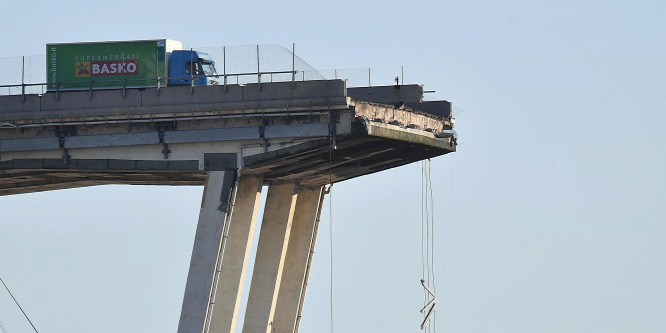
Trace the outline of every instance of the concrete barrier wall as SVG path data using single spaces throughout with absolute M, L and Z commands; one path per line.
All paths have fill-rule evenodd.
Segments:
M 56 99 L 56 93 L 50 92 L 42 96 L 41 111 L 81 109 L 104 108 L 116 108 L 141 106 L 142 92 L 137 89 L 128 89 L 125 97 L 122 90 L 99 90 L 93 91 L 92 98 L 89 91 L 72 91 L 62 92 L 58 94 L 58 99 Z
M 97 90 L 92 92 L 92 98 L 89 91 L 70 91 L 60 92 L 57 100 L 55 91 L 41 95 L 26 95 L 25 103 L 20 96 L 0 96 L 0 121 L 14 121 L 18 119 L 55 119 L 61 116 L 68 117 L 105 117 L 109 115 L 122 115 L 182 112 L 186 109 L 193 112 L 217 110 L 234 110 L 276 108 L 305 107 L 309 105 L 345 105 L 347 95 L 345 82 L 341 80 L 322 80 L 315 81 L 296 82 L 292 88 L 292 82 L 286 82 L 240 85 L 228 85 L 225 92 L 224 86 L 198 86 L 193 88 L 186 86 L 161 88 L 158 95 L 158 88 L 134 89 L 127 89 L 124 97 L 122 89 L 114 90 Z M 224 109 L 219 105 L 225 104 Z
M 38 95 L 25 95 L 25 101 L 23 101 L 21 95 L 13 95 L 9 96 L 0 96 L 0 113 L 9 113 L 24 112 L 31 111 L 40 110 L 41 97 Z
M 392 104 L 408 102 L 418 103 L 422 101 L 424 92 L 423 86 L 419 85 L 395 85 L 393 86 L 386 86 L 364 87 L 349 88 L 347 92 L 349 97 L 364 101 L 380 103 Z

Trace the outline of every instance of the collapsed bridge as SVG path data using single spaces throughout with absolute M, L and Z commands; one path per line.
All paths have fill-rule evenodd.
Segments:
M 450 103 L 446 101 L 423 102 L 423 86 L 407 85 L 347 88 L 343 80 L 263 83 L 241 85 L 54 92 L 38 95 L 0 96 L 0 195 L 6 195 L 107 184 L 180 185 L 205 185 L 183 304 L 178 332 L 232 332 L 235 327 L 262 187 L 269 186 L 242 332 L 294 332 L 297 328 L 316 231 L 316 224 L 326 185 L 456 151 L 457 146 Z

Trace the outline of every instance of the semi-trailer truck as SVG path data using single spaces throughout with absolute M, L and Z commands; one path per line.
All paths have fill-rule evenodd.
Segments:
M 219 84 L 214 62 L 207 53 L 193 50 L 182 50 L 182 42 L 166 39 L 151 40 L 94 42 L 72 43 L 51 43 L 46 45 L 47 57 L 47 91 L 92 89 L 137 88 L 156 86 L 194 85 L 201 86 Z

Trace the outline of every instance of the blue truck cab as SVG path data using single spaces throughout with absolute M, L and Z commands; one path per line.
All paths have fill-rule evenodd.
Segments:
M 219 80 L 213 76 L 217 75 L 215 67 L 215 63 L 207 53 L 193 50 L 173 50 L 170 55 L 169 78 L 169 85 L 173 86 L 180 85 L 191 85 L 202 86 L 215 85 L 219 84 Z

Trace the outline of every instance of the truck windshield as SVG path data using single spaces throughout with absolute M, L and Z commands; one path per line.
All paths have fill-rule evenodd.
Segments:
M 208 61 L 201 61 L 201 66 L 203 71 L 205 75 L 216 75 L 217 73 L 214 64 L 214 62 Z

